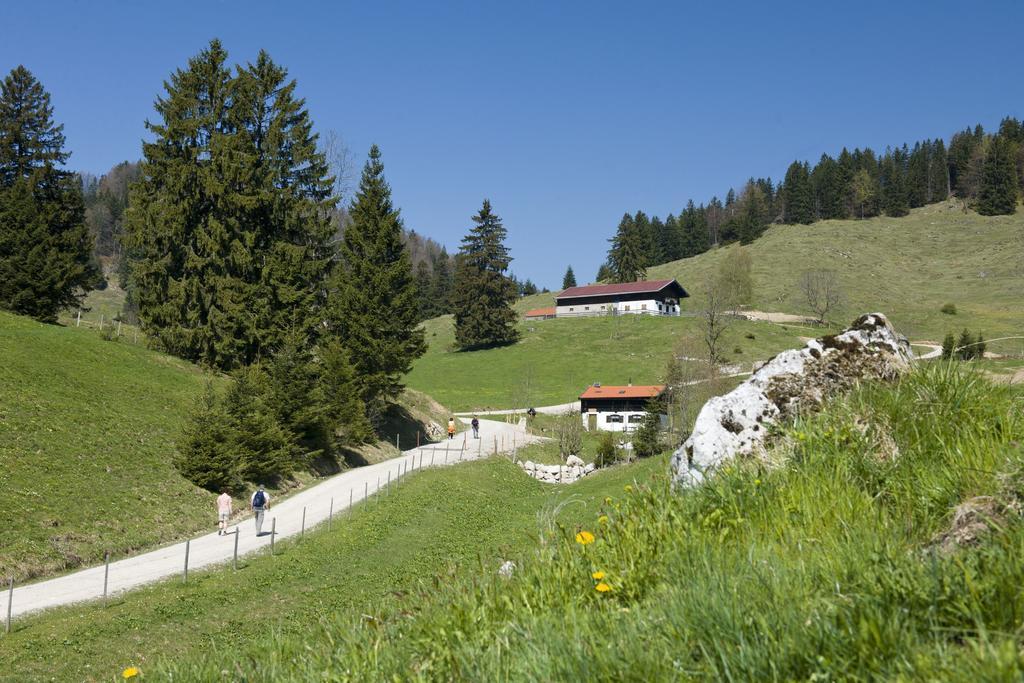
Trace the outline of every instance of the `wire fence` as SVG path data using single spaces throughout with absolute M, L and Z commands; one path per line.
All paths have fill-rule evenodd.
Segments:
M 342 488 L 334 487 L 333 495 L 320 497 L 294 509 L 287 510 L 281 518 L 286 523 L 284 531 L 279 530 L 278 515 L 270 516 L 270 532 L 264 532 L 258 522 L 256 538 L 270 537 L 268 543 L 246 549 L 241 556 L 264 552 L 273 558 L 285 551 L 275 543 L 278 536 L 292 537 L 301 545 L 307 529 L 308 511 L 313 513 L 311 527 L 326 524 L 327 530 L 331 530 L 336 516 L 359 507 L 380 503 L 382 499 L 390 496 L 391 489 L 399 487 L 411 473 L 426 468 L 449 465 L 496 455 L 507 455 L 512 462 L 518 462 L 518 449 L 525 443 L 519 434 L 493 434 L 490 438 L 474 437 L 466 431 L 453 438 L 437 442 L 424 443 L 396 458 L 352 471 L 367 470 L 376 466 L 378 472 L 368 474 L 360 488 L 355 482 L 345 496 Z M 211 553 L 209 535 L 187 540 L 180 548 L 180 579 L 182 584 L 188 584 L 190 569 L 220 564 L 234 571 L 239 570 L 239 544 L 240 524 L 256 516 L 244 513 L 231 521 L 236 529 L 224 535 L 233 536 L 231 555 L 217 548 Z M 98 599 L 102 608 L 108 607 L 112 575 L 116 579 L 117 562 L 133 559 L 129 554 L 117 561 L 107 551 L 102 567 L 94 567 L 76 572 L 72 584 L 73 596 L 20 610 L 23 614 L 63 604 Z M 141 570 L 138 562 L 132 562 L 124 572 L 135 574 L 122 581 L 121 593 L 153 581 L 171 578 L 178 572 L 159 570 L 153 571 Z M 7 605 L 4 633 L 10 633 L 16 596 L 16 583 L 13 576 L 7 580 Z M 20 587 L 21 591 L 33 592 L 44 596 L 48 592 L 44 587 L 51 581 L 64 581 L 70 577 L 59 577 Z M 90 595 L 82 595 L 78 588 L 95 580 L 96 592 Z M 194 542 L 198 542 L 205 559 L 201 558 L 199 567 L 194 566 Z M 166 563 L 168 549 L 151 551 L 160 555 L 151 561 Z M 369 488 L 372 474 L 376 474 L 373 490 Z M 102 583 L 98 580 L 102 569 Z
M 58 316 L 59 321 L 68 326 L 78 329 L 94 331 L 109 340 L 125 341 L 135 344 L 145 344 L 146 337 L 139 327 L 122 319 L 119 315 L 111 316 L 105 313 L 95 312 L 78 309 L 74 311 L 67 311 Z

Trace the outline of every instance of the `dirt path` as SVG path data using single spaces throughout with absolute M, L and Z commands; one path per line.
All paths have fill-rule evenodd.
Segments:
M 473 439 L 469 431 L 458 434 L 454 440 L 444 441 L 405 451 L 399 456 L 379 463 L 346 471 L 292 496 L 276 505 L 273 500 L 264 520 L 263 532 L 268 532 L 276 522 L 276 535 L 279 540 L 301 533 L 304 517 L 305 529 L 324 522 L 332 512 L 336 515 L 369 496 L 412 471 L 486 457 L 499 453 L 511 453 L 514 448 L 544 439 L 525 432 L 525 420 L 515 424 L 481 419 L 481 439 Z M 11 605 L 11 613 L 13 617 L 44 609 L 101 598 L 104 584 L 104 566 L 97 566 L 60 577 L 15 588 Z M 180 576 L 184 566 L 186 543 L 182 542 L 110 563 L 108 591 L 112 595 L 173 576 Z M 215 532 L 189 540 L 189 571 L 231 561 L 236 535 L 219 536 Z M 230 530 L 239 529 L 238 552 L 240 556 L 266 549 L 270 543 L 270 534 L 257 537 L 250 513 Z M 215 512 L 211 505 L 210 526 L 215 527 Z

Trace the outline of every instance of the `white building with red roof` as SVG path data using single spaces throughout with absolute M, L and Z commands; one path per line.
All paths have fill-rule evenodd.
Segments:
M 665 279 L 613 284 L 602 284 L 571 287 L 556 295 L 556 317 L 564 317 L 630 314 L 676 316 L 680 315 L 680 300 L 689 296 L 685 289 L 674 279 Z
M 595 383 L 580 395 L 580 407 L 584 427 L 589 430 L 620 431 L 624 432 L 635 431 L 642 423 L 651 401 L 662 397 L 665 389 L 664 385 L 648 385 L 604 386 Z M 667 416 L 661 415 L 662 423 L 667 422 Z

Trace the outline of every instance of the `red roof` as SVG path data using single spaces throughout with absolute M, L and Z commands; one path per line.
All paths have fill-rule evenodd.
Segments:
M 665 389 L 664 385 L 613 386 L 607 385 L 605 386 L 591 386 L 579 397 L 582 399 L 598 399 L 603 398 L 607 399 L 622 398 L 654 398 L 660 395 Z
M 625 283 L 588 285 L 569 288 L 556 295 L 556 300 L 581 297 L 644 293 L 656 293 L 674 284 L 681 290 L 683 296 L 688 296 L 681 286 L 673 279 L 640 281 Z
M 525 312 L 524 317 L 531 317 L 554 316 L 556 315 L 556 309 L 553 305 L 552 307 L 546 307 L 529 310 Z

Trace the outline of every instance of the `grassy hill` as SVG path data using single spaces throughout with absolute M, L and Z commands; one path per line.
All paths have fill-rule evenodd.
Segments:
M 97 604 L 59 609 L 15 622 L 13 633 L 0 639 L 0 681 L 53 680 L 109 681 L 129 665 L 140 666 L 147 679 L 164 680 L 165 676 L 153 670 L 157 660 L 190 657 L 205 650 L 222 659 L 232 679 L 237 671 L 227 664 L 237 653 L 275 633 L 301 641 L 342 615 L 363 615 L 372 624 L 385 596 L 412 604 L 457 576 L 492 575 L 506 558 L 517 557 L 533 547 L 537 537 L 559 522 L 571 528 L 594 516 L 605 496 L 616 495 L 634 480 L 644 481 L 665 469 L 665 458 L 603 471 L 567 489 L 543 484 L 527 477 L 507 460 L 494 459 L 416 473 L 387 497 L 375 499 L 336 519 L 330 533 L 322 526 L 306 534 L 305 540 L 279 543 L 277 557 L 257 556 L 247 559 L 237 573 L 224 568 L 191 574 L 187 585 L 171 580 L 115 598 L 107 609 Z M 221 679 L 220 669 L 211 678 Z
M 18 581 L 100 562 L 107 551 L 116 557 L 214 528 L 213 495 L 197 488 L 181 477 L 171 463 L 182 424 L 208 381 L 227 381 L 200 371 L 195 366 L 128 341 L 107 341 L 93 329 L 46 325 L 0 312 L 0 489 L 3 493 L 4 524 L 0 524 L 0 577 L 14 576 Z M 410 390 L 383 427 L 382 441 L 345 455 L 348 463 L 374 462 L 394 455 L 394 435 L 400 432 L 403 444 L 415 444 L 416 432 L 431 421 L 444 424 L 448 410 L 428 397 Z M 314 473 L 301 473 L 283 485 L 293 489 L 314 481 Z
M 4 493 L 5 522 L 0 527 L 0 575 L 26 578 L 100 561 L 107 550 L 117 554 L 172 540 L 183 533 L 209 527 L 211 498 L 181 478 L 171 464 L 174 442 L 182 422 L 209 378 L 189 364 L 132 344 L 105 341 L 92 332 L 42 324 L 0 312 L 0 474 L 0 488 Z
M 1021 394 L 945 364 L 932 364 L 893 386 L 867 385 L 783 432 L 772 456 L 784 464 L 769 468 L 754 459 L 729 467 L 700 489 L 685 494 L 671 489 L 664 474 L 645 485 L 628 485 L 583 508 L 578 526 L 545 532 L 508 580 L 495 575 L 493 561 L 439 578 L 424 573 L 416 587 L 382 594 L 362 609 L 338 612 L 294 634 L 286 628 L 247 644 L 201 647 L 185 657 L 163 658 L 157 673 L 172 680 L 212 680 L 224 675 L 249 681 L 374 680 L 1019 680 L 1024 673 L 1020 650 L 1024 538 L 1024 415 Z M 500 491 L 502 514 L 518 515 L 519 484 Z M 288 600 L 270 583 L 266 605 L 287 610 Z
M 415 364 L 407 379 L 409 386 L 432 395 L 453 410 L 465 411 L 560 404 L 575 400 L 588 385 L 596 381 L 606 384 L 654 384 L 660 380 L 673 347 L 683 337 L 700 338 L 700 322 L 694 318 L 658 318 L 643 316 L 625 316 L 545 320 L 520 324 L 521 340 L 511 346 L 470 352 L 453 351 L 454 338 L 453 317 L 445 316 L 425 322 L 429 350 Z M 732 362 L 749 364 L 784 349 L 800 345 L 799 335 L 809 333 L 805 330 L 738 320 L 726 333 L 724 349 Z
M 988 217 L 964 213 L 954 204 L 937 204 L 913 210 L 908 217 L 816 222 L 812 225 L 774 226 L 747 248 L 753 260 L 754 298 L 749 307 L 758 310 L 811 314 L 799 295 L 797 284 L 802 271 L 822 267 L 836 271 L 846 297 L 833 319 L 843 322 L 869 310 L 886 312 L 900 330 L 914 338 L 940 340 L 947 331 L 968 327 L 990 338 L 1012 334 L 1024 334 L 1024 215 Z M 731 247 L 649 269 L 649 278 L 674 277 L 692 290 L 693 297 L 684 304 L 689 310 L 701 306 L 704 280 L 716 270 Z M 946 302 L 956 305 L 957 315 L 946 315 L 939 311 Z M 1003 347 L 1019 354 L 1024 346 L 1019 340 Z
M 798 291 L 799 274 L 808 269 L 825 268 L 837 271 L 846 299 L 832 318 L 841 324 L 867 311 L 883 311 L 904 333 L 914 338 L 940 340 L 946 332 L 968 327 L 990 337 L 1024 333 L 1024 215 L 985 217 L 972 212 L 965 214 L 955 202 L 913 209 L 908 217 L 896 218 L 881 217 L 864 220 L 829 220 L 807 225 L 775 225 L 747 248 L 753 259 L 754 297 L 748 308 L 764 311 L 810 314 Z M 683 303 L 684 310 L 697 310 L 702 305 L 705 280 L 715 272 L 732 246 L 648 269 L 648 279 L 676 277 L 693 295 Z M 553 304 L 552 293 L 524 298 L 517 305 L 517 311 Z M 1024 344 L 1020 340 L 995 346 L 1005 352 L 1024 353 Z M 957 315 L 945 315 L 939 311 L 946 302 L 956 305 Z

